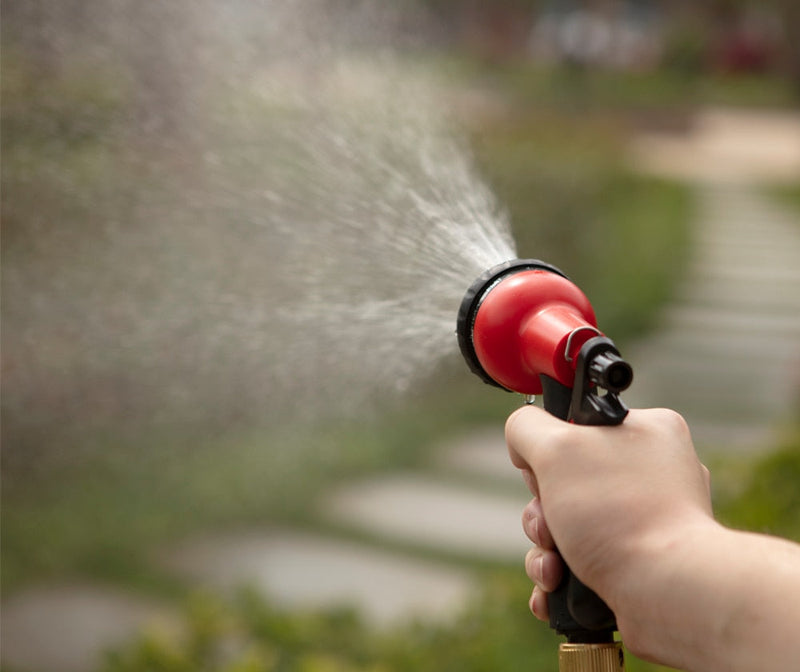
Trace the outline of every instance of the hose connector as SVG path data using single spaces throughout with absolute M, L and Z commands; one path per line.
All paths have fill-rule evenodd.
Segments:
M 559 672 L 624 672 L 625 668 L 624 661 L 624 654 L 621 642 L 612 642 L 599 644 L 585 643 L 562 643 L 559 647 Z

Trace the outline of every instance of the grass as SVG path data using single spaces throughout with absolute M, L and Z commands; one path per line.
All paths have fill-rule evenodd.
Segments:
M 791 208 L 800 215 L 800 183 L 799 184 L 775 186 L 768 189 L 769 192 L 775 199 Z
M 556 110 L 561 112 L 592 115 L 601 112 L 611 112 L 627 117 L 651 118 L 663 121 L 665 113 L 675 115 L 702 106 L 725 106 L 771 108 L 788 108 L 797 105 L 798 92 L 795 84 L 787 77 L 762 75 L 698 73 L 692 74 L 669 68 L 654 71 L 632 72 L 541 65 L 524 59 L 507 60 L 500 64 L 481 59 L 471 54 L 454 52 L 439 60 L 439 68 L 446 77 L 457 77 L 510 97 L 517 106 Z
M 797 486 L 800 481 L 800 427 L 793 427 L 785 436 L 776 449 L 759 460 L 747 462 L 739 467 L 746 471 L 743 478 L 739 478 L 740 488 L 724 491 L 717 498 L 717 516 L 724 523 L 734 527 L 781 536 L 800 542 L 800 490 Z

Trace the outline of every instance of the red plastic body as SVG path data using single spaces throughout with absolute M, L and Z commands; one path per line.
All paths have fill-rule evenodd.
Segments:
M 596 318 L 589 300 L 577 286 L 562 276 L 545 270 L 525 270 L 506 276 L 487 291 L 476 313 L 472 333 L 474 349 L 483 368 L 494 380 L 507 389 L 524 394 L 542 394 L 542 388 L 539 375 L 544 373 L 569 387 L 573 387 L 575 359 L 583 344 L 600 333 L 596 328 Z

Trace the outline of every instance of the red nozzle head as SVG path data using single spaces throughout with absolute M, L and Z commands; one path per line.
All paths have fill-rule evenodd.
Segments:
M 573 386 L 575 357 L 587 340 L 599 334 L 592 306 L 581 290 L 556 268 L 536 260 L 513 260 L 492 268 L 481 276 L 469 289 L 462 302 L 458 320 L 458 333 L 461 350 L 471 369 L 487 382 L 522 394 L 541 394 L 542 388 L 539 376 L 544 374 L 569 387 Z

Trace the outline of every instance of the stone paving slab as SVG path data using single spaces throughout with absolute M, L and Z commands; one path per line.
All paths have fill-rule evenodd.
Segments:
M 762 180 L 795 182 L 800 171 L 800 118 L 795 112 L 716 109 L 706 109 L 696 115 L 695 123 L 689 133 L 679 137 L 661 134 L 641 134 L 632 144 L 630 154 L 635 166 L 640 170 L 705 184 L 739 184 Z
M 752 332 L 770 339 L 776 337 L 790 339 L 796 346 L 800 333 L 800 310 L 796 313 L 778 313 L 758 315 L 758 320 L 750 313 L 743 311 L 732 311 L 719 308 L 693 305 L 675 306 L 665 309 L 661 323 L 679 330 L 689 338 L 694 334 L 723 329 L 738 334 Z
M 437 446 L 436 450 L 439 456 L 439 464 L 451 472 L 503 483 L 509 494 L 527 493 L 519 469 L 514 467 L 510 460 L 505 442 L 503 425 L 499 422 L 496 426 L 477 429 L 473 429 L 470 433 L 457 435 Z
M 474 595 L 477 587 L 474 576 L 463 569 L 379 550 L 367 545 L 288 530 L 245 530 L 188 540 L 159 553 L 158 562 L 168 569 L 188 577 L 201 585 L 229 592 L 242 587 L 251 587 L 281 605 L 303 609 L 350 607 L 357 609 L 371 624 L 386 627 L 413 620 L 439 620 L 452 617 L 462 610 Z
M 130 641 L 145 630 L 158 630 L 177 637 L 180 629 L 177 615 L 163 605 L 126 592 L 92 584 L 46 585 L 22 591 L 3 601 L 0 611 L 0 656 L 3 666 L 23 671 L 72 672 L 88 672 L 96 668 L 105 652 Z
M 759 325 L 759 319 L 770 315 L 784 315 L 791 314 L 795 300 L 792 293 L 779 294 L 767 291 L 763 288 L 753 288 L 746 286 L 742 286 L 739 291 L 733 291 L 730 286 L 723 282 L 713 281 L 706 281 L 699 284 L 693 292 L 691 305 L 701 307 L 709 307 L 717 309 L 725 308 L 734 313 L 751 316 L 753 324 Z M 691 283 L 683 283 L 687 286 Z
M 482 559 L 506 562 L 520 562 L 531 545 L 521 529 L 522 510 L 530 497 L 521 485 L 517 494 L 501 495 L 492 494 L 473 488 L 445 483 L 428 476 L 414 475 L 397 475 L 355 484 L 332 493 L 325 502 L 324 515 L 335 521 L 380 537 Z
M 774 369 L 782 371 L 784 364 L 797 354 L 799 340 L 791 335 L 785 335 L 778 333 L 774 336 L 764 334 L 759 330 L 751 331 L 720 327 L 709 331 L 685 329 L 666 331 L 659 340 L 662 351 L 662 355 L 654 354 L 658 359 L 668 365 L 673 361 L 678 368 L 688 359 L 692 364 L 706 369 L 709 365 L 717 369 L 715 372 L 721 375 L 740 372 L 747 376 L 752 374 L 754 360 L 762 365 L 762 371 L 766 369 Z M 717 366 L 722 359 L 728 360 L 724 370 L 719 370 Z

